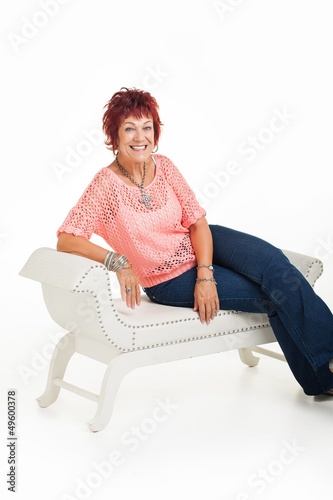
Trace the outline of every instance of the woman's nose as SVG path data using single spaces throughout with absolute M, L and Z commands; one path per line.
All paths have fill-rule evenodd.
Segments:
M 135 134 L 135 140 L 139 141 L 143 139 L 144 137 L 144 132 L 141 130 L 137 130 Z

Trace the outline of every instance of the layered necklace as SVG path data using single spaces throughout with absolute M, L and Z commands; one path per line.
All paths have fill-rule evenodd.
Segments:
M 152 197 L 147 195 L 147 194 L 144 189 L 144 183 L 146 175 L 146 165 L 144 161 L 143 175 L 141 185 L 134 180 L 123 167 L 119 163 L 117 155 L 116 158 L 117 165 L 127 178 L 133 183 L 140 189 L 142 194 L 142 198 L 138 201 L 145 204 L 146 208 L 150 210 L 151 208 L 150 203 L 149 203 L 152 199 Z

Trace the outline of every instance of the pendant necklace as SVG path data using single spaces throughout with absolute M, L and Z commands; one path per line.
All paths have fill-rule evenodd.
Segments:
M 117 155 L 116 158 L 117 165 L 127 178 L 132 182 L 140 189 L 142 194 L 142 198 L 138 201 L 145 204 L 146 208 L 150 210 L 151 208 L 150 203 L 149 203 L 152 199 L 152 197 L 148 195 L 147 194 L 144 189 L 144 183 L 146 175 L 146 165 L 144 161 L 143 177 L 142 180 L 141 185 L 134 180 L 128 173 L 120 164 L 118 160 Z

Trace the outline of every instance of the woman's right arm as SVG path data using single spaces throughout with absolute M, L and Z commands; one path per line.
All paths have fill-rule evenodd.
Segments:
M 58 251 L 70 253 L 88 258 L 96 261 L 104 264 L 104 260 L 108 252 L 108 250 L 101 247 L 95 244 L 83 237 L 75 236 L 65 232 L 59 234 L 57 246 Z
M 58 251 L 70 253 L 81 256 L 103 263 L 108 252 L 109 251 L 95 244 L 83 237 L 75 236 L 69 233 L 61 232 L 58 238 L 57 249 Z M 126 268 L 115 272 L 120 285 L 121 297 L 126 303 L 128 307 L 135 308 L 135 305 L 140 305 L 141 301 L 141 292 L 138 279 L 132 268 Z M 126 292 L 126 290 L 130 290 L 130 292 Z

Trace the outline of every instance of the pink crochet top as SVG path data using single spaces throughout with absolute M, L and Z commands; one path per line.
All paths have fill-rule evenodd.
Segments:
M 125 184 L 111 169 L 105 167 L 98 171 L 75 206 L 70 211 L 56 234 L 63 232 L 90 239 L 93 233 L 102 237 L 113 250 L 120 254 L 125 254 L 132 266 L 142 287 L 150 287 L 177 276 L 196 265 L 196 259 L 190 237 L 188 227 L 207 214 L 198 203 L 193 192 L 177 168 L 169 158 L 159 154 L 151 155 L 156 165 L 156 172 L 153 180 L 145 189 L 147 195 L 152 197 L 150 210 L 140 201 L 142 194 L 138 187 Z

